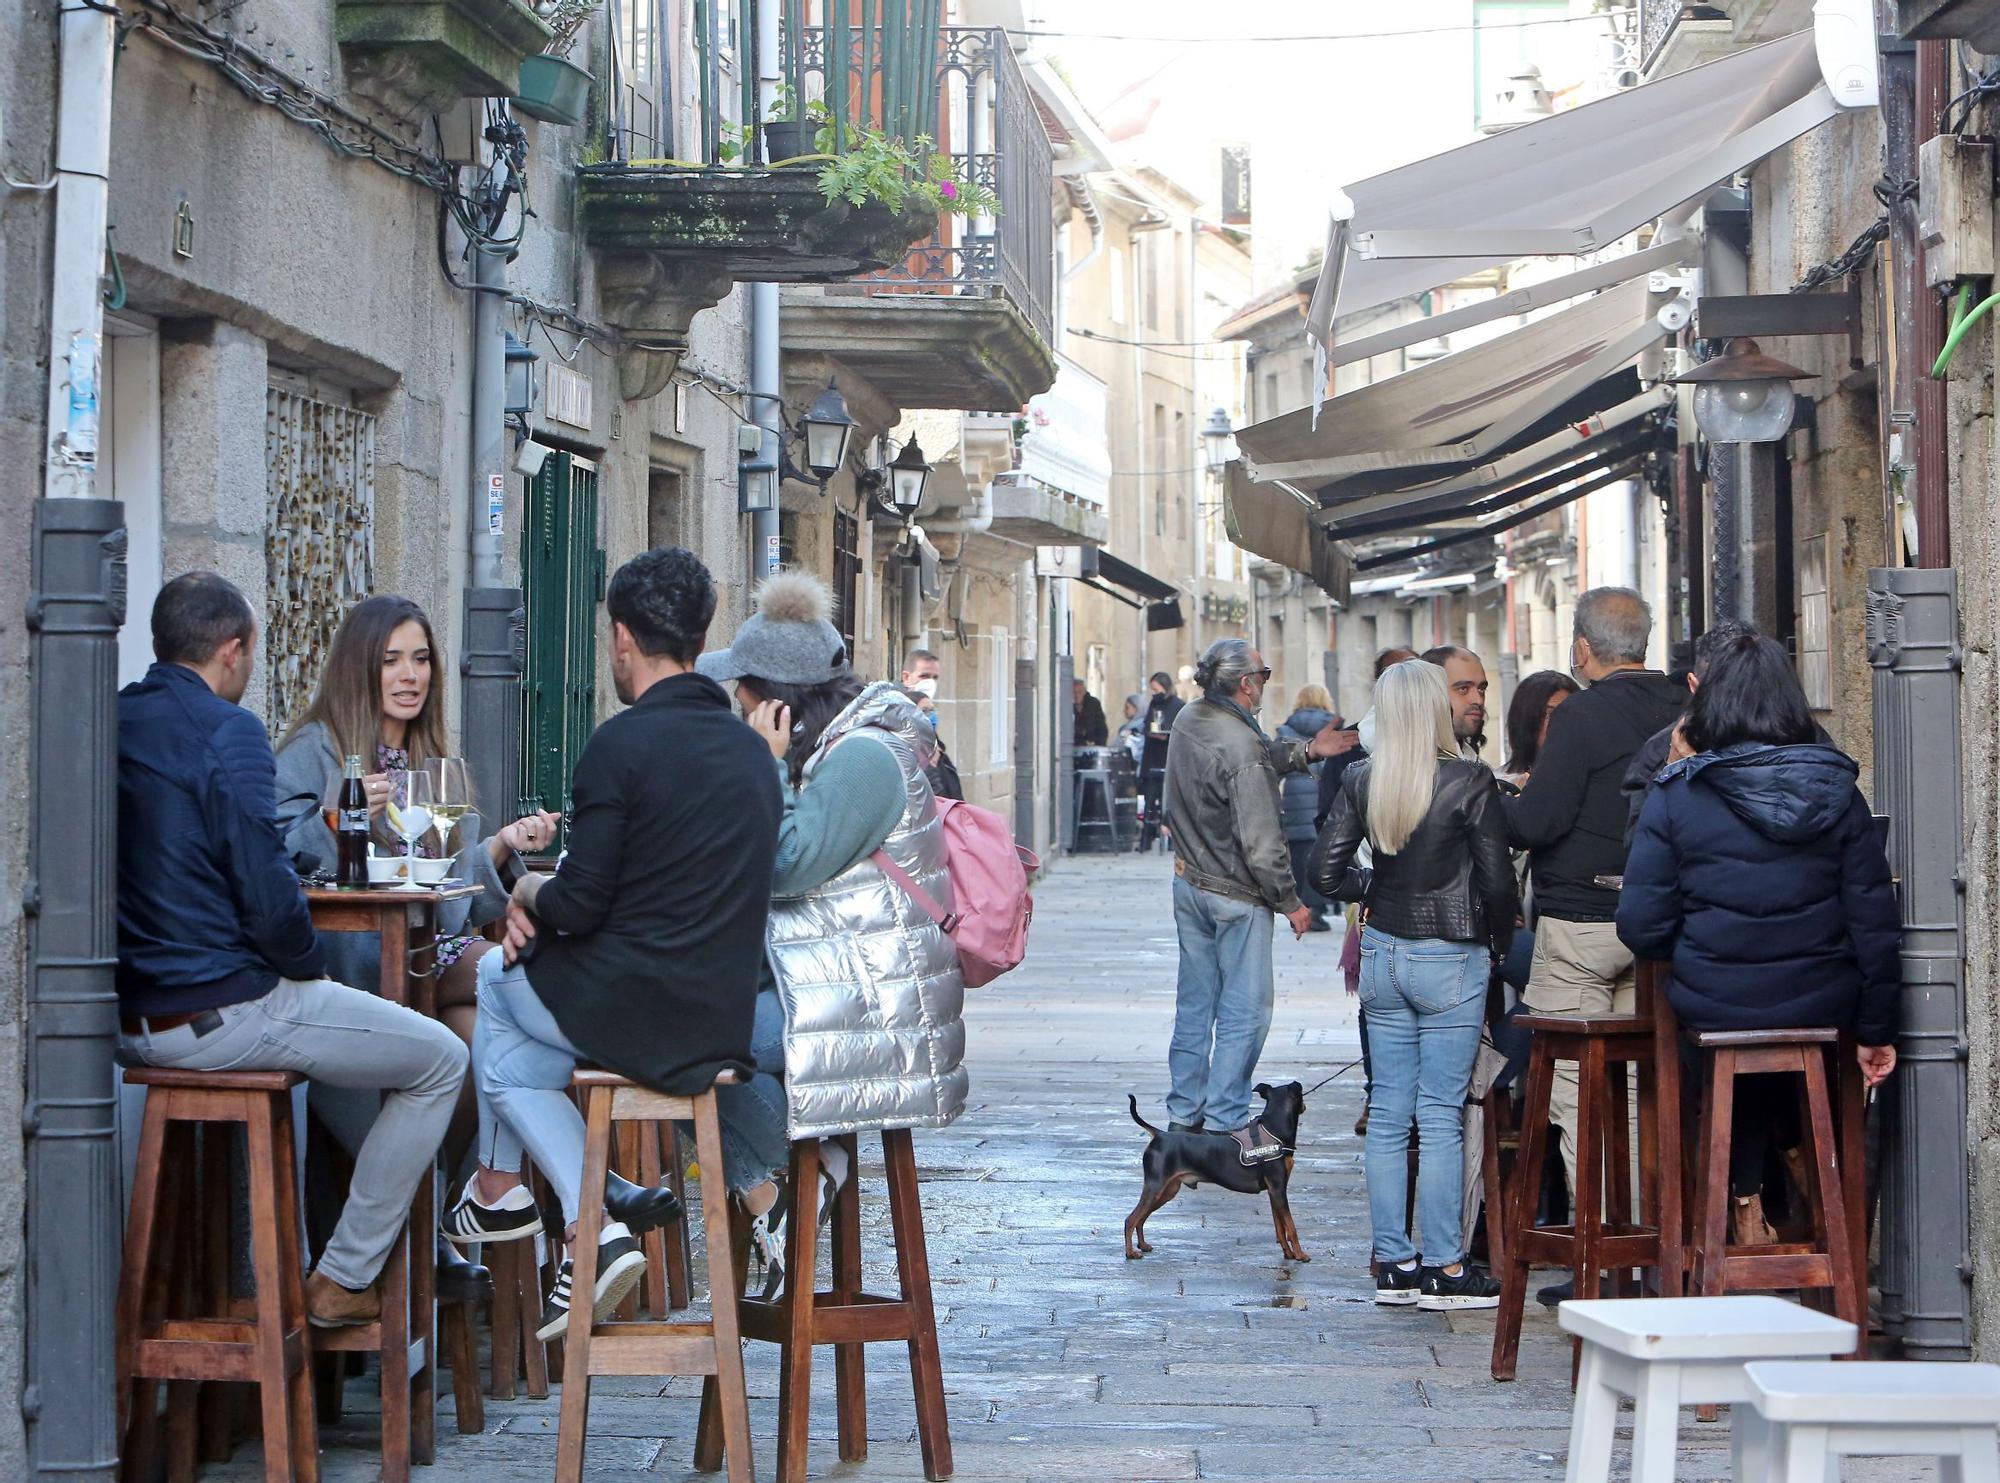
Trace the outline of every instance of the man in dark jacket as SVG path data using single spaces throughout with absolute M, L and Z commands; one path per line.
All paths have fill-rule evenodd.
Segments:
M 1149 682 L 1150 693 L 1143 721 L 1143 747 L 1140 770 L 1143 815 L 1138 851 L 1145 852 L 1159 836 L 1163 822 L 1166 771 L 1169 745 L 1174 725 L 1184 706 L 1175 691 L 1172 677 L 1165 671 L 1153 673 Z
M 370 1322 L 381 1312 L 376 1282 L 449 1124 L 467 1062 L 462 1044 L 444 1025 L 373 995 L 325 979 L 324 953 L 274 819 L 275 762 L 264 726 L 238 704 L 254 669 L 255 615 L 240 590 L 212 572 L 192 572 L 163 586 L 150 619 L 157 663 L 119 696 L 118 979 L 122 1060 L 194 1070 L 288 1070 L 333 1086 L 389 1093 L 358 1155 L 348 1201 L 306 1289 L 310 1320 L 322 1328 Z
M 1636 959 L 1619 939 L 1614 921 L 1625 855 L 1623 779 L 1636 751 L 1648 738 L 1676 721 L 1689 698 L 1686 688 L 1644 665 L 1652 623 L 1650 609 L 1636 591 L 1599 587 L 1583 593 L 1576 604 L 1571 669 L 1586 687 L 1554 711 L 1539 759 L 1523 792 L 1504 801 L 1513 845 L 1529 850 L 1538 920 L 1534 955 L 1524 1002 L 1537 1012 L 1576 1016 L 1632 1011 Z M 1574 1187 L 1577 1074 L 1574 1065 L 1557 1065 L 1550 1115 L 1559 1128 L 1562 1154 Z
M 614 575 L 606 596 L 617 698 L 629 708 L 599 726 L 576 764 L 568 851 L 555 874 L 523 876 L 509 905 L 504 953 L 481 961 L 476 1055 L 481 1127 L 481 1167 L 448 1217 L 454 1239 L 517 1240 L 539 1227 L 520 1175 L 524 1150 L 555 1189 L 572 1232 L 578 1215 L 586 1126 L 566 1093 L 577 1059 L 586 1058 L 656 1090 L 683 1096 L 705 1090 L 725 1070 L 747 1072 L 782 802 L 766 745 L 736 715 L 724 689 L 695 670 L 717 602 L 707 569 L 684 549 L 660 548 L 633 558 Z M 621 1301 L 644 1272 L 645 1258 L 627 1225 L 613 1219 L 602 1230 L 594 1307 L 600 1319 Z M 542 1337 L 557 1335 L 567 1320 L 570 1299 L 566 1261 L 542 1318 Z
M 1105 747 L 1109 738 L 1108 722 L 1101 702 L 1087 691 L 1085 680 L 1073 680 L 1073 744 L 1077 747 Z

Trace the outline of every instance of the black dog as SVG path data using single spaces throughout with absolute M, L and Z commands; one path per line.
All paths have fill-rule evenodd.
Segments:
M 1311 1260 L 1302 1247 L 1288 1203 L 1287 1188 L 1293 1161 L 1291 1152 L 1250 1166 L 1242 1163 L 1238 1141 L 1224 1133 L 1162 1131 L 1145 1122 L 1138 1114 L 1136 1097 L 1129 1097 L 1132 1119 L 1152 1135 L 1143 1157 L 1144 1191 L 1125 1224 L 1126 1258 L 1136 1259 L 1153 1249 L 1144 1237 L 1143 1225 L 1150 1215 L 1173 1198 L 1183 1184 L 1201 1182 L 1248 1194 L 1264 1190 L 1269 1196 L 1278 1243 L 1286 1259 L 1302 1262 Z M 1302 1085 L 1294 1080 L 1275 1087 L 1261 1083 L 1253 1089 L 1266 1100 L 1259 1121 L 1285 1148 L 1293 1150 L 1305 1105 Z

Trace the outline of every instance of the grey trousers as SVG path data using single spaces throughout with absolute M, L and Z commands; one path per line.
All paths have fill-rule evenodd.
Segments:
M 286 1070 L 334 1087 L 387 1091 L 380 1114 L 359 1148 L 347 1203 L 317 1267 L 321 1273 L 342 1286 L 358 1290 L 374 1282 L 406 1220 L 419 1180 L 429 1176 L 466 1071 L 468 1054 L 446 1026 L 374 995 L 330 981 L 281 980 L 264 998 L 220 1008 L 221 1027 L 199 1037 L 192 1026 L 120 1036 L 120 1053 L 126 1061 L 156 1066 L 211 1071 Z

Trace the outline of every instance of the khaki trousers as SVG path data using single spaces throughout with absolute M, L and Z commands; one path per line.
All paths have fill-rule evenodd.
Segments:
M 1618 939 L 1615 924 L 1575 922 L 1545 916 L 1536 923 L 1536 944 L 1523 1003 L 1534 1012 L 1575 1017 L 1635 1012 L 1635 955 Z M 1576 1188 L 1576 1135 L 1579 1099 L 1579 1070 L 1574 1062 L 1556 1063 L 1551 1096 L 1551 1116 L 1559 1131 L 1560 1150 L 1573 1192 Z

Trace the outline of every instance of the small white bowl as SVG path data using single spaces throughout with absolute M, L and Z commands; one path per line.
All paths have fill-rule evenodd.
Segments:
M 407 884 L 409 879 L 408 867 L 414 864 L 416 881 L 420 884 L 433 885 L 447 877 L 453 864 L 451 859 L 428 859 L 420 857 L 410 861 L 401 855 L 385 856 L 372 854 L 369 859 L 369 879 L 371 884 L 393 886 Z

